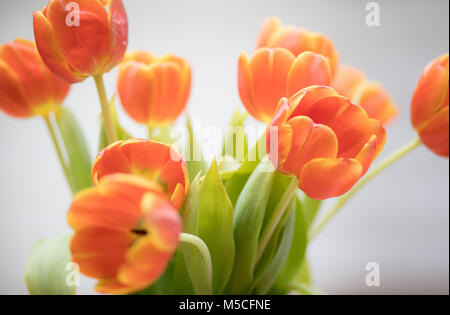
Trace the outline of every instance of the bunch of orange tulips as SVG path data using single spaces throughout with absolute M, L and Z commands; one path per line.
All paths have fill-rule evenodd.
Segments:
M 322 35 L 294 26 L 284 26 L 276 17 L 265 20 L 257 40 L 256 50 L 252 54 L 242 53 L 237 62 L 238 71 L 237 84 L 242 104 L 251 116 L 267 127 L 253 148 L 246 147 L 243 160 L 224 150 L 224 157 L 208 161 L 181 153 L 172 138 L 167 135 L 186 107 L 191 89 L 191 67 L 186 59 L 170 54 L 159 56 L 143 51 L 127 52 L 128 36 L 128 20 L 122 0 L 50 0 L 47 6 L 33 14 L 35 42 L 19 39 L 0 45 L 0 109 L 6 114 L 16 118 L 43 117 L 51 136 L 69 187 L 74 195 L 66 217 L 74 233 L 57 240 L 41 241 L 35 246 L 27 264 L 25 278 L 30 294 L 75 293 L 75 286 L 68 285 L 67 266 L 97 280 L 96 290 L 101 293 L 120 294 L 235 294 L 300 293 L 309 283 L 299 275 L 305 272 L 305 252 L 310 241 L 360 188 L 395 161 L 421 144 L 442 157 L 449 157 L 449 53 L 436 58 L 428 64 L 419 80 L 411 102 L 411 123 L 419 136 L 370 169 L 385 145 L 387 127 L 398 112 L 388 92 L 381 85 L 367 79 L 362 72 L 348 65 L 340 65 L 337 51 L 331 40 Z M 100 152 L 92 163 L 83 134 L 73 114 L 62 105 L 71 85 L 91 77 L 95 80 L 102 112 L 99 146 Z M 117 95 L 124 110 L 135 122 L 149 127 L 149 139 L 135 139 L 121 126 L 116 113 L 114 97 L 108 99 L 102 76 L 118 65 Z M 337 205 L 320 221 L 314 219 L 322 200 L 337 197 Z M 188 121 L 188 147 L 196 148 L 193 131 Z M 231 120 L 234 127 L 243 127 L 245 115 L 238 115 Z M 232 149 L 248 143 L 236 140 L 237 135 L 231 135 Z

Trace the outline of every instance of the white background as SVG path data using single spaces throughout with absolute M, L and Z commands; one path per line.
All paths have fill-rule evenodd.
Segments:
M 159 53 L 171 52 L 187 58 L 193 66 L 193 87 L 188 108 L 190 115 L 209 125 L 225 126 L 235 108 L 242 107 L 237 93 L 236 70 L 238 55 L 244 50 L 252 53 L 257 32 L 264 18 L 277 15 L 287 24 L 293 24 L 321 32 L 333 40 L 343 63 L 351 63 L 364 71 L 369 78 L 381 81 L 391 92 L 400 109 L 400 115 L 388 129 L 388 140 L 382 157 L 416 135 L 409 124 L 409 102 L 419 75 L 427 62 L 448 50 L 449 1 L 424 1 L 381 1 L 381 27 L 371 29 L 365 25 L 365 1 L 235 0 L 220 1 L 194 0 L 124 0 L 130 23 L 129 50 L 144 49 Z M 311 246 L 309 253 L 316 285 L 328 293 L 396 293 L 449 293 L 449 162 L 432 154 L 424 148 L 420 148 L 381 175 L 356 196 L 337 218 Z M 15 120 L 0 112 L 0 294 L 26 293 L 23 277 L 25 262 L 34 242 L 40 238 L 57 236 L 70 231 L 65 219 L 71 198 L 42 119 Z M 0 0 L 0 44 L 18 37 L 33 39 L 31 12 L 42 9 L 47 0 L 26 0 L 12 1 Z M 89 80 L 73 87 L 65 104 L 75 112 L 88 136 L 93 158 L 97 143 L 99 106 L 93 81 Z M 372 260 L 381 265 L 381 288 L 369 288 L 364 285 L 365 267 Z M 144 136 L 144 131 L 121 113 L 121 119 L 136 136 Z M 115 90 L 116 70 L 105 76 L 109 96 Z M 79 293 L 92 293 L 94 281 L 83 277 Z

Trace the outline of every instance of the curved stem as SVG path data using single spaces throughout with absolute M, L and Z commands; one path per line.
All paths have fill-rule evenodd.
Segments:
M 103 77 L 101 74 L 93 77 L 95 81 L 98 94 L 102 110 L 103 117 L 105 128 L 108 145 L 114 142 L 117 140 L 110 106 L 109 105 L 104 84 Z
M 179 241 L 184 243 L 188 243 L 195 246 L 200 252 L 203 258 L 206 265 L 207 271 L 208 276 L 209 274 L 209 279 L 212 279 L 212 262 L 210 253 L 208 248 L 204 241 L 200 238 L 192 234 L 186 233 L 180 233 L 179 237 Z
M 69 170 L 66 163 L 59 143 L 57 138 L 56 133 L 50 119 L 49 115 L 44 115 L 46 116 L 43 116 L 45 122 L 48 130 L 51 136 L 52 141 L 56 151 L 59 161 L 64 173 L 64 175 L 71 191 L 74 193 L 73 185 L 72 184 L 70 175 Z
M 256 264 L 258 263 L 262 256 L 276 228 L 287 208 L 292 199 L 295 195 L 297 188 L 298 181 L 296 177 L 292 176 L 291 180 L 286 188 L 285 192 L 282 197 L 280 201 L 274 211 L 261 235 L 257 251 L 256 260 Z
M 415 138 L 398 149 L 386 158 L 375 168 L 364 177 L 361 180 L 351 191 L 344 195 L 338 198 L 335 204 L 331 210 L 322 218 L 320 222 L 316 224 L 309 235 L 309 240 L 314 239 L 320 232 L 339 211 L 354 195 L 370 181 L 384 170 L 389 166 L 419 146 L 421 142 L 419 138 Z

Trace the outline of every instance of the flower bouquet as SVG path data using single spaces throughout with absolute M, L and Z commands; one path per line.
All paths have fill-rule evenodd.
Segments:
M 367 79 L 362 72 L 351 66 L 339 64 L 337 52 L 331 40 L 324 36 L 296 26 L 284 26 L 278 18 L 267 18 L 259 32 L 255 51 L 250 54 L 243 52 L 237 61 L 238 71 L 237 84 L 241 100 L 247 112 L 236 111 L 223 137 L 222 154 L 211 160 L 203 158 L 202 146 L 196 141 L 196 132 L 190 119 L 180 125 L 174 123 L 185 110 L 191 90 L 191 67 L 187 60 L 172 54 L 158 56 L 146 51 L 127 52 L 128 38 L 128 20 L 122 0 L 50 0 L 46 8 L 33 13 L 34 42 L 20 38 L 0 46 L 0 110 L 16 118 L 42 117 L 47 126 L 73 199 L 68 207 L 67 220 L 74 233 L 55 239 L 38 241 L 30 254 L 25 271 L 25 280 L 30 294 L 75 294 L 80 273 L 98 280 L 95 288 L 99 293 L 156 295 L 163 294 L 313 294 L 318 292 L 311 282 L 305 253 L 311 241 L 355 194 L 374 177 L 403 156 L 422 144 L 438 155 L 449 158 L 449 54 L 445 54 L 431 61 L 420 77 L 411 102 L 411 123 L 419 136 L 381 161 L 375 161 L 384 147 L 387 127 L 398 111 L 389 94 L 380 84 Z M 71 85 L 91 78 L 95 81 L 102 113 L 99 125 L 99 152 L 93 161 L 87 147 L 85 137 L 75 116 L 62 105 Z M 117 102 L 135 122 L 148 128 L 148 139 L 134 138 L 121 124 L 116 109 Z M 118 65 L 117 94 L 106 95 L 103 75 Z M 264 127 L 252 142 L 245 123 L 249 115 Z M 315 219 L 324 199 L 336 198 L 334 206 L 320 218 Z

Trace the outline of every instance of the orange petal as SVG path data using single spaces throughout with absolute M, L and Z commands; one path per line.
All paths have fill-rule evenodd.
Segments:
M 309 117 L 303 116 L 298 116 L 289 120 L 288 123 L 292 129 L 292 146 L 290 153 L 282 167 L 282 171 L 298 176 L 303 166 L 311 160 L 318 158 L 332 158 L 336 157 L 338 146 L 336 135 L 334 133 L 330 128 L 324 125 L 314 123 Z
M 331 79 L 331 71 L 329 63 L 327 59 L 321 55 L 311 52 L 303 52 L 295 60 L 290 69 L 287 81 L 287 86 L 288 96 L 292 96 L 297 92 L 306 87 L 314 85 L 322 85 L 326 86 L 330 85 Z
M 411 118 L 412 124 L 416 129 L 431 116 L 446 104 L 448 105 L 449 77 L 449 56 L 448 53 L 428 63 L 420 78 L 414 93 L 411 103 Z
M 119 295 L 123 295 L 135 292 L 143 289 L 146 287 L 140 287 L 128 286 L 121 283 L 115 278 L 106 278 L 104 279 L 100 279 L 96 285 L 95 290 L 100 293 L 111 294 Z
M 21 118 L 29 117 L 33 114 L 28 104 L 22 87 L 20 81 L 18 77 L 11 68 L 0 59 L 0 109 L 5 112 L 5 113 L 14 117 Z
M 289 117 L 291 118 L 297 116 L 303 116 L 310 111 L 314 109 L 316 103 L 323 99 L 330 97 L 339 95 L 336 91 L 331 88 L 323 86 L 313 86 L 304 89 L 295 94 L 289 99 L 290 109 Z
M 444 157 L 449 157 L 449 108 L 450 107 L 446 106 L 421 125 L 418 130 L 421 139 L 424 144 L 435 153 Z
M 52 72 L 64 80 L 69 83 L 74 83 L 82 81 L 87 77 L 72 69 L 67 62 L 56 39 L 53 28 L 48 20 L 42 12 L 33 12 L 33 23 L 35 39 L 37 47 L 42 58 L 45 63 Z
M 85 74 L 92 75 L 100 74 L 109 55 L 111 44 L 111 40 L 108 13 L 102 3 L 98 1 L 84 0 L 77 0 L 76 2 L 79 6 L 79 25 L 75 27 L 67 24 L 66 19 L 68 15 L 66 8 L 67 3 L 74 0 L 61 0 L 57 1 L 50 1 L 47 10 L 47 17 L 52 25 L 56 39 L 59 44 L 68 63 L 80 72 Z
M 267 48 L 261 48 L 256 51 L 250 61 L 250 66 L 252 74 L 255 105 L 261 116 L 265 121 L 270 121 L 272 118 L 277 105 L 280 99 L 286 96 L 287 90 L 287 79 L 290 67 L 294 61 L 294 55 L 286 49 L 280 48 L 269 49 Z
M 277 18 L 273 17 L 265 20 L 260 30 L 260 32 L 258 36 L 256 48 L 260 48 L 266 46 L 270 38 L 273 34 L 275 32 L 281 27 L 281 21 Z
M 72 260 L 79 264 L 81 273 L 93 278 L 104 278 L 116 276 L 120 266 L 125 262 L 125 256 L 128 249 L 134 240 L 131 232 L 105 228 L 92 227 L 79 230 L 75 233 L 72 239 L 71 244 Z
M 103 71 L 107 72 L 118 64 L 122 59 L 126 51 L 128 44 L 128 21 L 127 16 L 122 0 L 112 0 L 110 4 L 109 11 L 110 33 L 111 38 L 110 40 L 111 44 L 108 64 Z
M 238 88 L 240 97 L 243 104 L 251 116 L 258 120 L 258 121 L 262 121 L 263 119 L 261 116 L 255 103 L 253 76 L 250 67 L 250 65 L 247 54 L 244 52 L 239 56 L 238 67 Z
M 393 103 L 389 95 L 382 86 L 376 83 L 367 82 L 363 84 L 362 89 L 359 94 L 359 99 L 354 99 L 353 102 L 359 105 L 364 108 L 370 117 L 379 120 L 384 126 L 388 123 L 396 116 L 397 112 L 397 108 Z
M 68 221 L 71 227 L 76 230 L 91 227 L 101 227 L 120 230 L 129 230 L 134 229 L 142 215 L 140 204 L 143 195 L 147 192 L 152 192 L 164 196 L 158 186 L 154 183 L 150 181 L 136 176 L 125 174 L 114 174 L 103 177 L 98 186 L 93 188 L 87 189 L 79 193 L 75 196 L 71 207 L 68 213 Z
M 373 135 L 360 152 L 355 158 L 355 160 L 359 162 L 362 166 L 363 167 L 363 171 L 362 175 L 364 175 L 368 170 L 372 163 L 375 159 L 377 156 L 377 136 Z
M 359 179 L 363 171 L 362 166 L 356 161 L 352 159 L 345 159 L 339 158 L 337 159 L 323 158 L 321 159 L 315 159 L 306 164 L 302 169 L 299 178 L 299 188 L 303 190 L 309 197 L 318 200 L 323 200 L 329 198 L 340 196 L 350 190 Z
M 150 108 L 155 106 L 154 99 L 156 94 L 153 74 L 149 71 L 147 67 L 140 63 L 130 61 L 121 65 L 118 76 L 117 87 L 118 94 L 123 108 L 127 114 L 137 122 L 141 124 L 146 124 L 150 119 Z

